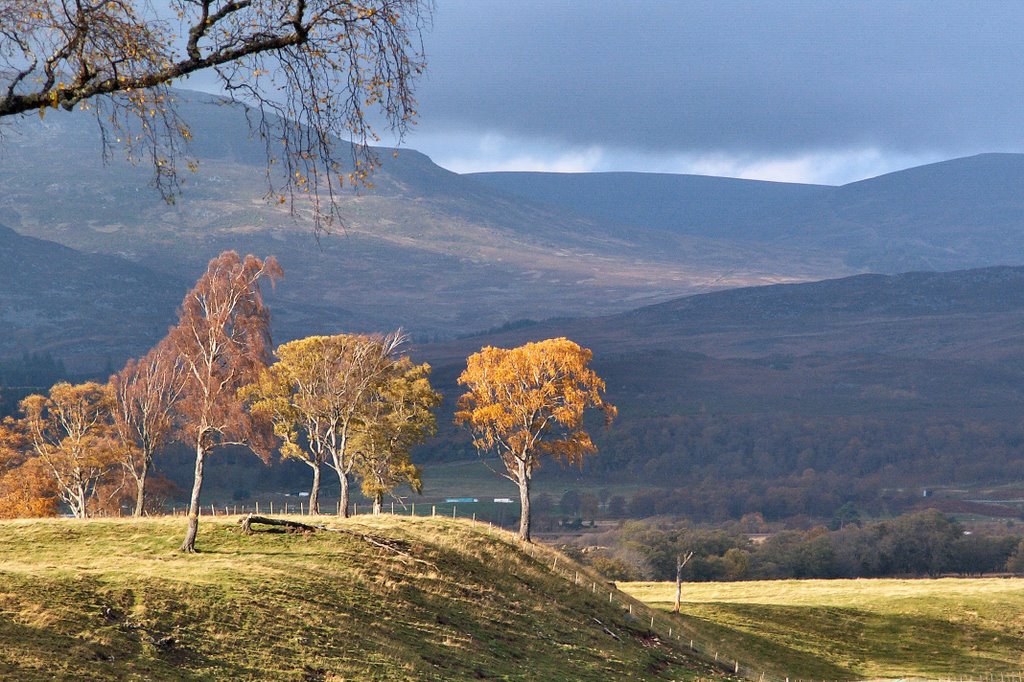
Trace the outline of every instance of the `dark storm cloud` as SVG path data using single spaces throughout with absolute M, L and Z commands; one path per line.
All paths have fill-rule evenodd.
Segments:
M 812 150 L 872 147 L 898 153 L 1018 150 L 1024 133 L 1024 3 L 970 2 L 650 2 L 591 0 L 438 0 L 433 29 L 426 36 L 430 74 L 420 87 L 421 130 L 423 134 L 492 133 L 574 147 L 600 146 L 661 153 L 786 155 Z

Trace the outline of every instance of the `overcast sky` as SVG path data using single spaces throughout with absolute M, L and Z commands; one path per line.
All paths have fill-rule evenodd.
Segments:
M 425 36 L 429 67 L 418 91 L 420 122 L 406 145 L 422 151 L 454 171 L 515 170 L 684 172 L 837 184 L 932 161 L 989 151 L 1024 151 L 1024 2 L 826 2 L 617 0 L 437 0 L 433 26 Z

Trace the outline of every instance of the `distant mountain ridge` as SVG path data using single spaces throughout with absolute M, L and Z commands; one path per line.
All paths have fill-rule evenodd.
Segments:
M 777 354 L 798 355 L 864 352 L 881 355 L 941 358 L 972 356 L 979 360 L 1018 358 L 1024 363 L 1024 266 L 1000 266 L 949 272 L 923 272 L 888 275 L 869 274 L 816 282 L 741 288 L 684 297 L 630 311 L 602 317 L 554 320 L 438 346 L 438 350 L 451 347 L 455 356 L 478 344 L 506 345 L 564 334 L 595 348 L 596 352 L 617 354 L 663 350 L 705 354 L 716 358 L 753 358 Z
M 618 220 L 650 225 L 692 236 L 726 238 L 743 245 L 761 244 L 789 248 L 797 261 L 801 251 L 826 251 L 840 256 L 845 266 L 853 270 L 892 273 L 920 270 L 944 270 L 1024 264 L 1024 154 L 992 153 L 946 161 L 892 173 L 838 187 L 752 181 L 697 176 L 630 173 L 566 174 L 534 173 L 480 173 L 469 176 L 502 191 L 540 199 L 553 206 L 569 208 L 596 220 Z

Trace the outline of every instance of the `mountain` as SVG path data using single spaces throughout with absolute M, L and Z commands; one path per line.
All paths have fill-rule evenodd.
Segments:
M 145 184 L 151 171 L 114 159 L 104 166 L 95 123 L 87 112 L 48 112 L 43 120 L 27 116 L 8 128 L 0 161 L 0 220 L 20 233 L 57 242 L 87 253 L 116 254 L 187 281 L 194 281 L 211 258 L 224 249 L 278 256 L 287 275 L 271 298 L 277 340 L 315 333 L 404 327 L 420 338 L 447 338 L 524 318 L 605 314 L 691 292 L 744 284 L 819 278 L 835 272 L 838 263 L 828 254 L 809 255 L 784 267 L 788 252 L 599 221 L 510 195 L 441 168 L 414 150 L 379 150 L 383 165 L 373 178 L 374 188 L 341 197 L 345 228 L 316 241 L 307 208 L 300 199 L 294 210 L 266 202 L 264 144 L 251 138 L 243 108 L 207 95 L 178 91 L 180 113 L 191 125 L 199 171 L 187 176 L 183 195 L 170 206 Z M 300 312 L 301 305 L 316 305 L 316 312 Z M 289 319 L 277 314 L 287 308 Z
M 616 220 L 656 227 L 692 237 L 727 239 L 747 247 L 758 245 L 789 249 L 796 263 L 803 253 L 831 253 L 840 258 L 845 270 L 895 273 L 916 270 L 948 270 L 1024 263 L 1024 159 L 1022 154 L 985 154 L 913 168 L 837 187 L 760 182 L 696 176 L 631 173 L 569 174 L 523 173 L 482 173 L 469 176 L 494 188 L 576 211 L 595 220 Z

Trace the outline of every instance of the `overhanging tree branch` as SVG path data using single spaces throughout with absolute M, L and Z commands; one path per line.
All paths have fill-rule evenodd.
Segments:
M 346 186 L 365 186 L 378 161 L 369 145 L 378 139 L 367 117 L 375 109 L 400 141 L 416 113 L 412 85 L 424 67 L 419 35 L 431 12 L 428 0 L 170 0 L 177 19 L 158 15 L 147 0 L 111 0 L 69 3 L 59 0 L 0 0 L 0 118 L 55 108 L 92 107 L 100 123 L 105 156 L 111 141 L 122 144 L 133 163 L 146 158 L 154 167 L 153 183 L 169 201 L 179 192 L 178 163 L 191 136 L 187 123 L 179 119 L 168 86 L 192 74 L 208 70 L 215 73 L 228 97 L 254 108 L 250 123 L 267 148 L 269 196 L 296 209 L 300 205 L 311 211 L 317 229 L 326 229 L 338 215 L 339 191 Z

